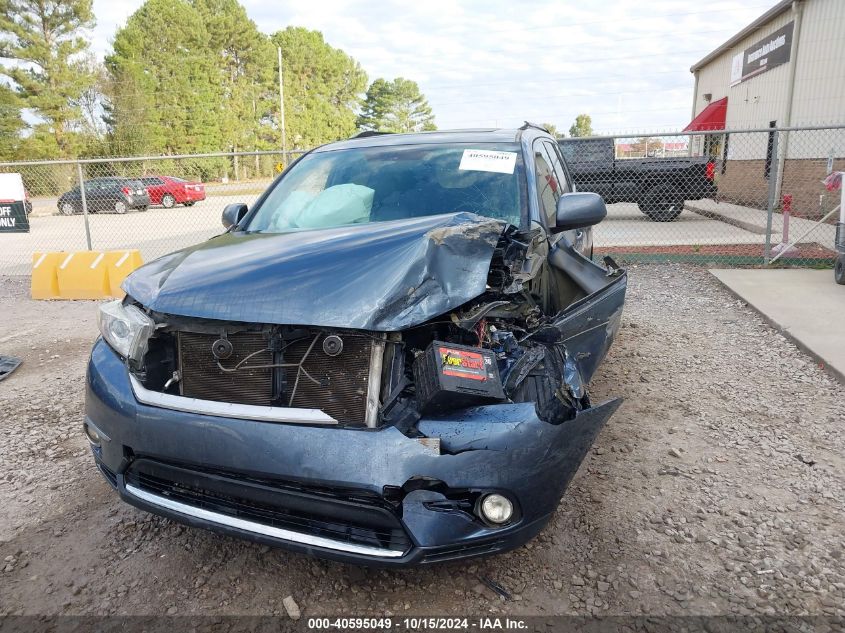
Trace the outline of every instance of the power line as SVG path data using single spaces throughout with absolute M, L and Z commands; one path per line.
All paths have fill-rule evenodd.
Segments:
M 715 7 L 711 7 L 703 11 L 688 12 L 668 14 L 663 14 L 657 17 L 663 18 L 670 17 L 681 17 L 686 16 L 708 14 L 745 11 L 750 9 L 765 8 L 771 8 L 772 3 L 767 4 L 738 7 L 729 7 L 723 8 Z M 560 24 L 531 27 L 510 27 L 505 29 L 489 30 L 484 32 L 492 34 L 499 33 L 511 33 L 515 31 L 534 31 L 550 29 L 562 30 Z M 583 22 L 571 22 L 564 25 L 567 28 L 575 26 L 585 26 L 597 24 L 607 24 L 606 19 Z M 650 15 L 648 16 L 626 18 L 626 22 L 631 22 L 647 20 L 654 20 L 656 16 Z

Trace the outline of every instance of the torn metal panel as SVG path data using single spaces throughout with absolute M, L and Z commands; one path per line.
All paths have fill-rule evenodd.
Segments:
M 309 231 L 297 231 L 279 234 L 229 233 L 199 245 L 168 255 L 139 268 L 123 282 L 124 290 L 146 308 L 161 313 L 200 318 L 242 322 L 352 328 L 376 331 L 397 331 L 423 322 L 464 304 L 485 291 L 491 257 L 506 223 L 468 213 L 460 213 Z

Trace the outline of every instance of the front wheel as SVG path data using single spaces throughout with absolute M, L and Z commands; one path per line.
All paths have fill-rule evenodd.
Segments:
M 73 204 L 69 202 L 65 202 L 60 205 L 60 210 L 61 214 L 66 215 L 72 215 L 76 212 Z
M 657 185 L 648 190 L 638 204 L 641 211 L 653 221 L 660 222 L 670 222 L 675 220 L 681 213 L 683 209 L 685 201 L 684 197 L 680 190 L 670 185 Z
M 841 285 L 845 285 L 845 254 L 840 254 L 837 258 L 835 263 L 834 272 L 835 280 L 837 284 Z
M 127 210 L 127 206 L 125 202 L 119 200 L 114 203 L 114 209 L 115 213 L 120 214 L 125 214 Z
M 164 208 L 173 208 L 176 203 L 175 197 L 170 194 L 166 194 L 162 196 L 161 203 Z

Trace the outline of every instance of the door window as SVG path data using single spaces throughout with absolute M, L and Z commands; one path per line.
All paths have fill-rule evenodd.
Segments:
M 547 155 L 551 162 L 554 171 L 561 186 L 560 191 L 561 194 L 570 192 L 572 189 L 568 175 L 565 170 L 559 151 L 558 146 L 550 141 L 544 141 L 544 145 L 547 151 Z
M 562 192 L 562 187 L 554 170 L 550 159 L 542 142 L 538 141 L 534 145 L 534 154 L 537 190 L 541 213 L 544 217 L 548 227 L 554 226 L 556 213 L 557 202 Z

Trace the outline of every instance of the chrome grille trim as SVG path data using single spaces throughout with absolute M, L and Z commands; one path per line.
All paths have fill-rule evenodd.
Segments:
M 341 542 L 319 536 L 306 534 L 242 519 L 193 506 L 145 491 L 130 484 L 126 484 L 125 489 L 127 493 L 152 505 L 224 526 L 231 527 L 252 533 L 280 539 L 296 543 L 338 551 L 383 558 L 397 558 L 404 555 L 404 551 L 385 549 Z
M 337 425 L 338 421 L 319 409 L 294 408 L 250 405 L 204 400 L 153 391 L 145 388 L 135 377 L 130 374 L 130 382 L 136 398 L 139 402 L 153 406 L 185 412 L 202 414 L 230 418 L 270 422 L 305 424 Z

